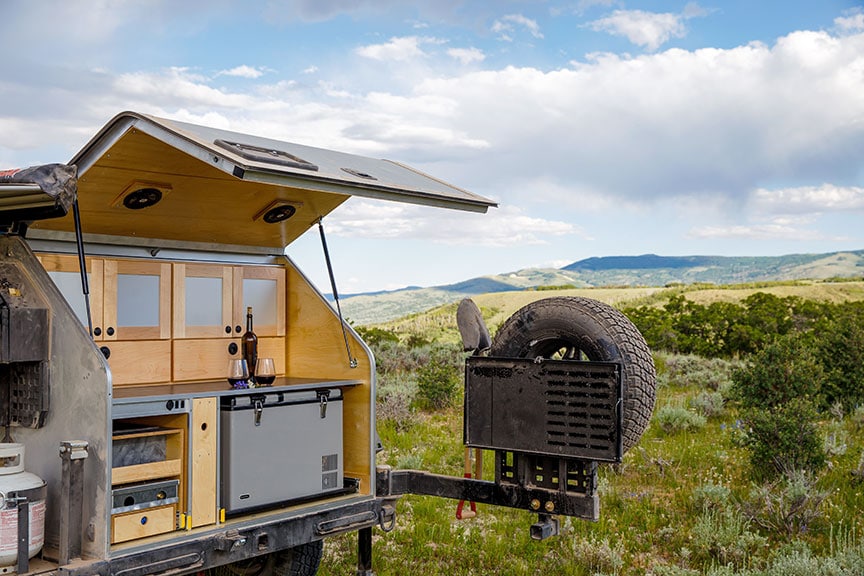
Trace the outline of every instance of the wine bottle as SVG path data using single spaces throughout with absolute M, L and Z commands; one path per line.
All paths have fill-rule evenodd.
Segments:
M 246 331 L 242 337 L 242 343 L 243 357 L 247 362 L 250 382 L 255 383 L 255 369 L 257 362 L 258 350 L 257 352 L 258 339 L 253 329 L 253 323 L 252 306 L 247 307 L 247 322 Z

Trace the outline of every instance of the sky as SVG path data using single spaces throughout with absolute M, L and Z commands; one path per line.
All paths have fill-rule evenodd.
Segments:
M 860 1 L 838 0 L 489 0 L 246 0 L 0 0 L 0 169 L 67 161 L 118 112 L 130 110 L 293 142 L 406 163 L 499 203 L 485 215 L 353 198 L 323 221 L 340 294 L 452 283 L 479 276 L 534 268 L 560 267 L 588 257 L 644 254 L 762 256 L 864 249 L 864 10 Z M 322 292 L 330 290 L 317 231 L 313 229 L 286 250 Z

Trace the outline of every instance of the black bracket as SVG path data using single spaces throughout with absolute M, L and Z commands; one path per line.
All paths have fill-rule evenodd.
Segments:
M 599 519 L 599 498 L 593 488 L 587 494 L 567 490 L 567 482 L 561 483 L 561 489 L 552 489 L 539 487 L 526 484 L 497 482 L 467 478 L 453 477 L 412 470 L 392 470 L 386 466 L 380 466 L 376 472 L 377 492 L 379 497 L 397 496 L 407 494 L 431 495 L 446 498 L 520 509 L 538 513 L 570 516 L 595 521 Z M 589 465 L 596 476 L 596 465 Z

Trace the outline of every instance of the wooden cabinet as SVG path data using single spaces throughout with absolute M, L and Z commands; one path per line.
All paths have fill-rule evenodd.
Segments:
M 171 348 L 169 339 L 171 334 L 171 267 L 169 263 L 126 259 L 109 259 L 92 257 L 86 259 L 93 337 L 106 354 L 112 373 L 112 384 L 119 385 L 165 382 L 171 381 Z M 78 257 L 74 255 L 42 254 L 39 259 L 83 325 L 87 326 L 86 306 L 80 277 Z
M 171 335 L 171 267 L 169 263 L 153 261 L 119 260 L 104 260 L 104 271 L 102 293 L 103 308 L 104 340 L 146 340 L 169 339 Z M 97 330 L 94 324 L 94 335 Z
M 87 309 L 83 289 L 78 257 L 74 255 L 48 254 L 42 254 L 38 257 L 43 266 L 74 312 L 84 327 L 88 327 Z M 103 313 L 102 292 L 104 264 L 103 260 L 98 258 L 87 258 L 85 262 L 87 270 L 87 280 L 90 293 L 90 313 L 93 327 L 102 327 Z M 102 329 L 100 328 L 100 336 L 93 339 L 101 340 Z
M 254 331 L 259 337 L 284 336 L 286 328 L 286 306 L 285 270 L 277 267 L 249 266 L 238 267 L 233 269 L 234 287 L 234 324 L 243 326 L 245 331 L 247 306 L 253 308 Z
M 173 338 L 229 338 L 239 334 L 242 329 L 233 322 L 233 270 L 231 266 L 182 263 L 173 263 Z
M 121 452 L 123 445 L 131 445 L 127 452 L 136 452 L 136 444 L 138 453 L 144 454 L 149 440 L 155 440 L 160 446 L 151 452 L 164 454 L 164 458 L 156 459 L 143 457 L 136 460 L 133 456 L 119 466 L 115 464 L 112 470 L 112 486 L 170 478 L 178 478 L 182 475 L 185 439 L 182 428 L 169 428 L 141 423 L 140 432 L 131 427 L 129 432 L 115 433 L 112 438 L 112 446 L 116 452 Z
M 283 268 L 263 266 L 239 266 L 181 263 L 174 263 L 173 271 L 173 337 L 178 339 L 213 338 L 236 338 L 245 331 L 247 306 L 253 307 L 254 331 L 259 336 L 285 336 L 285 272 Z
M 277 375 L 285 374 L 286 294 L 286 274 L 283 268 L 276 266 L 203 263 L 96 257 L 86 259 L 90 291 L 90 303 L 94 339 L 107 354 L 113 385 L 131 385 L 225 378 L 229 359 L 240 357 L 239 338 L 246 329 L 246 307 L 253 307 L 254 329 L 259 338 L 259 357 L 274 357 Z M 41 254 L 40 260 L 85 327 L 87 320 L 77 255 Z M 231 343 L 235 345 L 233 355 L 229 350 Z
M 177 512 L 185 509 L 185 488 L 187 453 L 186 415 L 163 416 L 115 421 L 112 437 L 112 460 L 111 479 L 113 507 L 111 518 L 111 544 L 172 531 L 177 528 Z M 173 486 L 173 498 L 168 498 L 162 487 Z

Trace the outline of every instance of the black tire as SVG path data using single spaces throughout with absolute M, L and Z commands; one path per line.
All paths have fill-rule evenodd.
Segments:
M 289 549 L 280 553 L 274 572 L 274 576 L 314 576 L 318 571 L 323 552 L 323 541 L 319 540 Z
M 645 340 L 634 325 L 622 313 L 608 305 L 592 299 L 577 297 L 554 297 L 533 302 L 523 307 L 506 320 L 496 333 L 490 352 L 492 356 L 516 358 L 537 358 L 618 362 L 622 363 L 624 396 L 623 448 L 625 452 L 637 443 L 649 423 L 656 397 L 656 375 L 652 357 Z
M 208 571 L 208 576 L 314 576 L 318 571 L 323 551 L 323 541 L 313 541 L 284 551 L 263 555 L 247 560 L 213 568 Z

